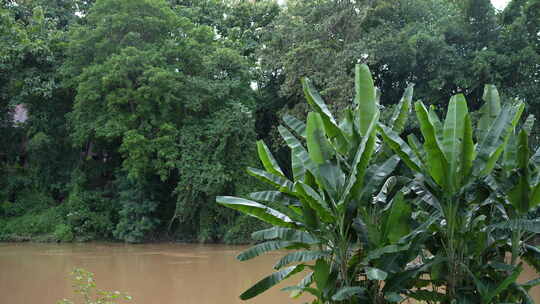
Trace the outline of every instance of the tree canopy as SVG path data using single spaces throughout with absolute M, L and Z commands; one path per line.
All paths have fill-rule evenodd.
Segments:
M 390 118 L 406 87 L 414 83 L 415 97 L 443 112 L 452 94 L 465 93 L 472 111 L 480 107 L 484 84 L 493 83 L 504 93 L 503 100 L 519 99 L 525 102 L 527 112 L 539 115 L 540 21 L 538 0 L 512 0 L 504 11 L 496 11 L 488 0 L 445 1 L 439 0 L 359 1 L 317 0 L 290 0 L 283 6 L 272 0 L 85 0 L 39 1 L 9 0 L 0 5 L 0 130 L 4 144 L 0 145 L 0 238 L 39 237 L 65 240 L 114 239 L 133 242 L 162 238 L 205 241 L 247 241 L 256 223 L 213 204 L 215 195 L 241 195 L 256 186 L 242 169 L 254 163 L 255 140 L 264 138 L 286 175 L 293 172 L 289 150 L 276 130 L 284 114 L 307 115 L 300 79 L 307 75 L 328 103 L 329 111 L 339 117 L 353 101 L 355 64 L 368 63 L 376 85 L 385 93 L 379 103 L 382 118 Z M 24 123 L 13 122 L 14 111 L 23 108 L 29 113 Z M 418 125 L 407 124 L 405 133 L 419 133 Z

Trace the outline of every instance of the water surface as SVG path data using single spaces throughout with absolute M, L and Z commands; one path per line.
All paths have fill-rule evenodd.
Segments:
M 73 268 L 78 267 L 94 272 L 98 287 L 107 290 L 117 290 L 129 293 L 134 299 L 129 303 L 146 304 L 212 304 L 216 303 L 225 304 L 247 303 L 262 304 L 302 303 L 306 301 L 288 299 L 288 294 L 275 288 L 247 302 L 238 299 L 238 295 L 246 289 L 271 272 L 272 266 L 283 253 L 268 254 L 246 262 L 238 262 L 234 257 L 247 247 L 243 246 L 172 244 L 154 244 L 134 245 L 93 243 L 79 244 L 0 243 L 0 304 L 53 304 L 62 298 L 79 299 L 73 296 L 69 274 Z M 526 268 L 522 281 L 534 276 L 534 271 Z M 536 287 L 533 292 L 535 298 L 540 304 L 540 288 Z M 281 285 L 282 287 L 295 283 L 293 279 L 289 284 Z
M 216 303 L 226 304 L 241 303 L 254 303 L 267 304 L 291 302 L 286 294 L 277 290 L 262 295 L 251 301 L 245 302 L 238 299 L 239 294 L 270 272 L 273 263 L 279 258 L 279 254 L 265 256 L 246 262 L 237 262 L 234 256 L 247 247 L 241 246 L 170 244 L 125 245 L 121 244 L 44 244 L 22 243 L 0 243 L 0 303 L 19 304 L 53 304 L 63 298 L 78 299 L 73 295 L 69 275 L 73 268 L 78 267 L 94 272 L 98 287 L 107 290 L 117 290 L 129 293 L 134 299 L 129 303 L 152 304 L 166 304 L 170 303 L 193 304 Z

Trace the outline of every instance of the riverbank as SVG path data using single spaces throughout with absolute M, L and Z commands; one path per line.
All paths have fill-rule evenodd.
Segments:
M 9 235 L 0 235 L 0 243 L 46 243 L 69 244 L 73 243 L 78 244 L 96 242 L 102 242 L 114 244 L 157 244 L 168 243 L 187 244 L 232 245 L 249 245 L 254 243 L 254 241 L 244 239 L 233 242 L 220 241 L 206 242 L 201 242 L 195 239 L 186 240 L 184 239 L 176 239 L 168 237 L 165 237 L 157 239 L 151 239 L 136 243 L 129 243 L 113 239 L 94 239 L 90 240 L 86 239 L 76 239 L 69 241 L 64 241 L 60 240 L 53 234 L 47 234 L 31 236 L 25 235 L 7 234 Z
M 55 234 L 26 235 L 10 234 L 0 234 L 0 243 L 56 243 L 63 244 L 78 243 L 101 242 L 124 244 L 153 244 L 168 243 L 191 244 L 206 244 L 229 245 L 248 245 L 256 243 L 251 238 L 247 238 L 228 240 L 201 241 L 196 239 L 177 239 L 165 236 L 158 238 L 148 239 L 141 242 L 134 242 L 130 243 L 114 239 L 101 239 L 75 238 L 68 241 L 60 239 Z
M 224 225 L 220 228 L 222 232 L 209 234 L 202 232 L 182 230 L 185 225 L 171 226 L 164 224 L 157 226 L 155 230 L 146 234 L 144 238 L 130 239 L 118 239 L 114 232 L 116 227 L 114 222 L 100 221 L 98 215 L 92 220 L 74 220 L 72 215 L 65 213 L 61 205 L 48 209 L 18 216 L 6 217 L 0 217 L 0 242 L 28 242 L 51 243 L 63 243 L 97 241 L 128 243 L 151 243 L 170 242 L 193 243 L 213 243 L 234 245 L 235 244 L 252 244 L 251 233 L 268 227 L 266 224 L 254 218 L 246 216 L 237 216 L 235 220 L 228 224 Z M 208 236 L 216 234 L 213 238 Z
M 79 244 L 95 242 L 103 242 L 113 244 L 165 244 L 169 243 L 182 244 L 197 244 L 220 245 L 250 245 L 255 243 L 248 234 L 242 238 L 238 238 L 232 241 L 220 240 L 209 242 L 202 242 L 196 239 L 176 239 L 166 235 L 165 234 L 158 238 L 145 240 L 144 242 L 133 243 L 129 243 L 113 239 L 85 239 L 87 238 L 73 239 L 70 241 L 63 241 L 53 234 L 29 235 L 5 234 L 0 234 L 0 243 L 46 243 L 69 244 Z M 535 246 L 540 246 L 540 235 L 532 239 L 530 243 Z

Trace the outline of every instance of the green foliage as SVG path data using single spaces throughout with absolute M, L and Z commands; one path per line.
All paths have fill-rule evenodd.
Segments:
M 59 207 L 51 208 L 37 212 L 27 213 L 21 216 L 8 218 L 4 219 L 0 219 L 0 238 L 10 240 L 28 240 L 32 239 L 41 240 L 58 240 L 60 239 L 55 239 L 56 235 L 54 235 L 57 223 L 61 223 L 64 221 L 62 211 Z
M 153 214 L 158 206 L 158 202 L 153 201 L 151 197 L 145 197 L 148 195 L 143 186 L 131 183 L 125 179 L 120 181 L 121 185 L 117 188 L 120 191 L 118 199 L 122 207 L 118 213 L 120 218 L 113 233 L 114 237 L 117 239 L 132 243 L 144 241 L 148 238 L 148 234 L 155 231 L 156 227 L 159 222 Z M 148 191 L 151 196 L 153 191 Z
M 239 298 L 246 300 L 256 296 L 282 281 L 306 269 L 312 270 L 298 285 L 286 288 L 294 297 L 306 291 L 316 298 L 313 303 L 359 302 L 380 303 L 400 302 L 408 298 L 436 303 L 533 303 L 527 291 L 539 282 L 518 283 L 517 279 L 523 268 L 524 261 L 537 268 L 538 250 L 526 242 L 540 231 L 539 221 L 528 219 L 540 203 L 540 174 L 537 154 L 530 151 L 528 140 L 533 118 L 524 122 L 521 131 L 516 131 L 525 106 L 522 102 L 506 103 L 501 107 L 499 95 L 494 85 L 486 85 L 483 97 L 486 103 L 480 110 L 478 126 L 473 125 L 464 94 L 455 95 L 450 99 L 445 120 L 441 120 L 433 108 L 428 109 L 420 100 L 414 106 L 423 141 L 411 135 L 404 141 L 400 135 L 412 101 L 412 85 L 405 93 L 391 118 L 392 128 L 380 123 L 376 92 L 367 66 L 356 67 L 354 108 L 345 110 L 344 118 L 338 123 L 308 79 L 303 80 L 304 92 L 313 112 L 308 113 L 306 124 L 288 117 L 284 119 L 290 129 L 280 126 L 279 130 L 291 150 L 292 176 L 285 174 L 264 143 L 258 141 L 258 155 L 266 171 L 249 168 L 250 174 L 271 185 L 278 191 L 253 192 L 248 199 L 226 196 L 216 197 L 218 203 L 271 224 L 272 228 L 256 232 L 251 237 L 262 242 L 238 255 L 240 261 L 251 259 L 270 251 L 288 249 L 293 251 L 282 258 L 275 266 L 275 272 L 260 281 L 242 294 Z M 408 168 L 405 176 L 392 176 L 400 158 Z M 379 142 L 379 132 L 384 142 Z
M 480 104 L 484 85 L 489 82 L 495 84 L 511 97 L 521 98 L 531 105 L 537 103 L 539 53 L 537 32 L 538 8 L 537 1 L 510 1 L 506 18 L 499 18 L 489 0 L 443 1 L 439 0 L 367 1 L 341 1 L 329 0 L 317 1 L 296 0 L 287 2 L 287 6 L 272 23 L 263 30 L 264 47 L 259 50 L 262 68 L 271 77 L 275 74 L 279 93 L 287 100 L 286 107 L 281 108 L 282 113 L 305 115 L 308 110 L 302 100 L 301 78 L 309 75 L 325 97 L 332 112 L 337 113 L 346 108 L 353 98 L 353 83 L 352 78 L 354 64 L 360 61 L 370 65 L 377 86 L 384 92 L 380 103 L 385 106 L 395 105 L 409 82 L 415 83 L 415 97 L 431 104 L 448 106 L 448 96 L 463 92 L 475 110 Z
M 80 268 L 75 268 L 71 274 L 73 278 L 73 286 L 74 292 L 78 294 L 82 298 L 82 302 L 76 302 L 66 299 L 58 301 L 57 304 L 72 304 L 76 303 L 87 304 L 112 304 L 127 303 L 132 300 L 132 297 L 125 293 L 117 291 L 106 291 L 98 289 L 97 288 L 93 273 Z
M 74 240 L 74 235 L 72 231 L 72 228 L 66 224 L 57 224 L 55 227 L 53 234 L 56 240 L 63 242 L 70 242 Z
M 421 271 L 429 274 L 435 290 L 445 288 L 437 302 L 446 303 L 466 301 L 472 303 L 502 303 L 531 300 L 525 288 L 516 281 L 523 266 L 518 260 L 530 254 L 522 246 L 536 230 L 530 228 L 535 225 L 526 220 L 526 214 L 537 206 L 538 200 L 534 194 L 538 182 L 529 182 L 531 176 L 537 174 L 529 160 L 530 156 L 527 131 L 523 128 L 518 135 L 514 132 L 524 108 L 523 103 L 506 104 L 501 108 L 498 92 L 494 86 L 487 85 L 483 94 L 486 104 L 480 109 L 480 118 L 476 129 L 472 126 L 465 99 L 462 94 L 451 97 L 444 124 L 440 121 L 435 113 L 427 110 L 420 101 L 415 106 L 423 138 L 423 145 L 416 141 L 413 148 L 403 141 L 390 129 L 381 125 L 381 130 L 384 140 L 416 175 L 412 187 L 418 196 L 417 206 L 429 216 L 431 232 L 426 242 L 426 249 L 435 257 L 419 261 L 428 267 Z M 510 220 L 514 225 L 504 227 L 500 224 Z M 510 263 L 506 259 L 507 255 L 512 257 Z
M 254 192 L 250 196 L 252 200 L 227 196 L 218 196 L 215 201 L 225 206 L 255 217 L 272 225 L 272 228 L 255 232 L 252 237 L 263 242 L 241 253 L 237 258 L 242 261 L 250 259 L 270 251 L 285 249 L 295 250 L 282 258 L 275 266 L 276 272 L 263 279 L 242 294 L 240 298 L 246 300 L 256 296 L 283 280 L 307 269 L 311 270 L 299 285 L 286 288 L 296 296 L 306 291 L 316 297 L 315 303 L 363 300 L 374 303 L 387 303 L 402 293 L 406 292 L 405 284 L 390 284 L 397 279 L 409 284 L 417 280 L 417 276 L 404 277 L 403 270 L 419 253 L 417 239 L 409 234 L 413 228 L 409 222 L 412 209 L 400 190 L 375 203 L 373 199 L 383 184 L 396 178 L 390 176 L 398 164 L 396 157 L 377 162 L 384 150 L 377 149 L 377 127 L 379 116 L 378 107 L 371 75 L 367 66 L 357 66 L 356 71 L 356 107 L 349 109 L 343 121 L 337 122 L 318 93 L 313 88 L 308 79 L 303 81 L 306 98 L 314 111 L 308 114 L 306 126 L 300 121 L 289 118 L 285 119 L 297 135 L 280 125 L 280 131 L 291 150 L 291 160 L 294 173 L 292 178 L 286 175 L 262 141 L 258 143 L 259 157 L 266 171 L 249 168 L 248 173 L 275 187 L 277 191 Z M 409 91 L 402 100 L 396 116 L 405 120 L 408 113 L 406 104 L 410 104 L 413 92 Z M 284 267 L 291 264 L 296 266 Z
M 255 94 L 249 87 L 256 59 L 253 55 L 260 37 L 259 27 L 269 23 L 279 8 L 275 3 L 223 3 L 216 1 L 168 4 L 157 0 L 117 1 L 96 1 L 6 3 L 0 10 L 2 29 L 0 104 L 1 111 L 0 127 L 7 144 L 0 147 L 0 186 L 1 216 L 9 219 L 36 213 L 47 206 L 60 205 L 67 224 L 77 240 L 108 238 L 137 242 L 161 236 L 168 231 L 185 239 L 208 241 L 220 240 L 235 223 L 235 214 L 216 209 L 211 199 L 218 193 L 233 193 L 254 185 L 243 176 L 229 173 L 252 163 L 251 153 L 256 134 L 254 127 Z M 15 107 L 22 104 L 28 111 L 28 121 L 14 125 L 11 120 Z M 28 197 L 35 194 L 51 197 L 47 200 Z M 229 12 L 229 18 L 224 18 L 222 8 Z M 117 34 L 109 36 L 111 28 Z M 53 233 L 50 228 L 42 233 Z M 221 36 L 215 36 L 214 27 Z
M 0 8 L 0 18 L 2 35 L 0 63 L 0 110 L 3 114 L 0 120 L 0 129 L 5 143 L 0 148 L 0 199 L 3 203 L 0 213 L 0 221 L 6 222 L 0 234 L 9 235 L 9 239 L 26 239 L 34 237 L 49 239 L 54 239 L 53 233 L 55 223 L 64 222 L 61 208 L 54 207 L 65 198 L 70 175 L 77 156 L 68 140 L 64 115 L 69 110 L 70 104 L 69 94 L 61 89 L 58 73 L 63 53 L 64 32 L 59 29 L 59 20 L 51 17 L 48 5 L 44 10 L 36 1 L 13 6 L 8 3 Z M 17 105 L 22 105 L 27 109 L 28 119 L 25 123 L 13 124 L 11 117 Z
M 237 52 L 215 39 L 211 27 L 196 24 L 186 17 L 176 13 L 163 1 L 140 0 L 136 1 L 98 1 L 89 12 L 86 23 L 72 29 L 65 70 L 70 77 L 68 84 L 77 91 L 74 107 L 69 117 L 73 130 L 72 139 L 80 147 L 92 146 L 94 151 L 116 156 L 128 178 L 135 186 L 137 193 L 118 195 L 123 206 L 120 212 L 115 237 L 132 242 L 143 240 L 155 227 L 158 222 L 170 222 L 169 227 L 179 218 L 181 223 L 177 228 L 182 231 L 185 226 L 194 226 L 192 234 L 205 241 L 223 237 L 223 233 L 215 229 L 222 227 L 223 217 L 209 207 L 208 199 L 216 193 L 226 191 L 235 192 L 234 186 L 242 180 L 225 173 L 244 164 L 244 152 L 254 139 L 251 117 L 252 98 L 246 62 Z M 168 185 L 169 197 L 162 200 L 154 198 L 155 193 L 147 193 L 146 181 L 157 176 Z M 164 208 L 173 212 L 158 219 L 152 216 L 157 208 Z M 109 35 L 111 28 L 115 33 L 114 38 Z
M 358 61 L 370 63 L 375 83 L 385 94 L 367 93 L 378 100 L 381 119 L 398 132 L 421 134 L 417 120 L 403 120 L 403 114 L 413 107 L 412 102 L 398 102 L 411 81 L 415 83 L 415 96 L 439 107 L 427 114 L 440 113 L 448 106 L 448 96 L 462 92 L 473 110 L 480 108 L 484 84 L 495 83 L 505 94 L 499 98 L 516 97 L 526 103 L 525 112 L 537 114 L 540 50 L 538 36 L 538 0 L 512 0 L 503 12 L 497 13 L 487 0 L 448 1 L 436 0 L 370 1 L 290 0 L 282 7 L 273 0 L 243 1 L 199 0 L 127 0 L 19 1 L 7 0 L 0 5 L 0 128 L 3 143 L 0 147 L 0 223 L 44 213 L 46 208 L 61 206 L 58 212 L 70 217 L 63 220 L 77 239 L 111 238 L 133 242 L 168 236 L 185 240 L 216 241 L 238 233 L 236 213 L 215 206 L 213 197 L 220 194 L 237 195 L 259 187 L 240 171 L 254 163 L 254 142 L 261 138 L 286 177 L 306 175 L 301 159 L 290 160 L 288 145 L 295 141 L 287 132 L 300 137 L 295 140 L 304 144 L 302 125 L 284 114 L 293 114 L 304 120 L 309 105 L 301 101 L 305 87 L 319 87 L 329 110 L 319 114 L 331 141 L 336 141 L 339 154 L 345 151 L 347 138 L 339 138 L 327 115 L 341 113 L 351 118 L 352 112 L 346 111 L 355 101 L 354 68 Z M 27 122 L 14 124 L 11 118 L 17 106 L 27 108 Z M 310 132 L 321 133 L 317 127 L 318 116 L 312 114 Z M 391 148 L 384 146 L 376 161 L 390 157 Z M 537 142 L 537 127 L 528 130 L 531 144 Z M 309 155 L 331 156 L 326 148 L 318 152 L 308 149 Z M 301 85 L 300 78 L 309 75 L 313 83 Z M 398 173 L 407 174 L 407 165 L 398 165 Z M 470 114 L 473 127 L 481 113 Z M 85 181 L 74 188 L 78 176 L 84 176 Z M 367 120 L 361 120 L 362 134 L 366 130 Z M 128 178 L 133 190 L 122 186 Z M 48 227 L 40 235 L 55 232 Z M 286 130 L 276 127 L 282 122 Z
M 214 28 L 228 46 L 237 50 L 244 56 L 248 57 L 251 63 L 255 63 L 257 59 L 256 53 L 259 48 L 262 41 L 262 29 L 271 23 L 280 12 L 279 5 L 274 0 L 244 1 L 197 0 L 168 0 L 180 15 L 188 17 L 196 24 L 201 24 L 210 26 Z
M 0 65 L 1 78 L 0 93 L 0 106 L 6 115 L 2 120 L 2 134 L 16 134 L 17 136 L 10 139 L 7 145 L 3 145 L 1 152 L 8 160 L 8 165 L 30 163 L 27 174 L 34 180 L 33 185 L 44 191 L 58 191 L 66 185 L 69 174 L 72 149 L 67 141 L 65 115 L 71 105 L 67 94 L 60 86 L 58 71 L 63 53 L 64 32 L 55 28 L 55 20 L 47 17 L 41 7 L 37 6 L 32 11 L 25 23 L 15 18 L 11 9 L 0 8 L 0 14 L 2 21 L 2 53 Z M 28 121 L 15 127 L 10 120 L 16 105 L 22 105 L 28 110 Z M 19 160 L 12 157 L 18 156 Z
M 178 167 L 182 169 L 183 173 L 175 188 L 177 198 L 173 221 L 178 220 L 177 230 L 184 233 L 191 230 L 191 237 L 199 235 L 198 240 L 207 242 L 222 238 L 226 232 L 226 228 L 231 227 L 234 221 L 234 213 L 217 207 L 212 202 L 213 197 L 221 193 L 241 193 L 253 188 L 255 184 L 247 178 L 247 174 L 240 172 L 243 168 L 253 163 L 253 153 L 247 154 L 254 151 L 255 135 L 253 129 L 253 118 L 250 110 L 241 104 L 232 106 L 233 112 L 229 109 L 223 109 L 212 114 L 208 120 L 194 120 L 184 127 L 184 133 L 181 143 L 183 153 L 179 157 Z M 201 129 L 201 122 L 205 127 Z M 223 226 L 224 222 L 228 226 Z
M 114 229 L 113 219 L 115 206 L 110 199 L 106 197 L 106 193 L 96 190 L 92 191 L 86 189 L 84 182 L 80 179 L 76 179 L 73 184 L 68 198 L 63 207 L 65 212 L 66 222 L 71 228 L 76 238 L 82 240 L 105 239 L 110 238 Z

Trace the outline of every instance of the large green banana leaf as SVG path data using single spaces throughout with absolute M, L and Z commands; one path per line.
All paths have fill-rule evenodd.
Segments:
M 378 122 L 379 114 L 376 113 L 371 122 L 357 150 L 353 161 L 351 165 L 352 170 L 348 179 L 346 187 L 343 193 L 344 197 L 339 200 L 343 202 L 347 199 L 346 198 L 352 195 L 359 195 L 361 187 L 366 170 L 374 149 L 375 140 L 374 136 Z
M 477 156 L 474 161 L 473 166 L 475 169 L 473 173 L 477 176 L 484 176 L 490 173 L 493 169 L 497 161 L 504 150 L 504 146 L 523 111 L 524 104 L 521 103 L 516 106 L 509 105 L 504 107 L 500 112 L 496 119 L 492 123 L 487 132 L 480 143 L 477 148 Z
M 501 104 L 499 94 L 495 86 L 487 84 L 489 85 L 485 85 L 482 99 L 486 102 L 480 109 L 480 113 L 481 115 L 478 124 L 477 131 L 477 135 L 478 141 L 482 141 L 487 133 L 487 132 L 492 124 L 497 118 L 501 111 Z
M 325 250 L 327 251 L 313 250 L 308 250 L 304 251 L 297 251 L 289 253 L 281 258 L 274 266 L 274 269 L 278 270 L 282 268 L 287 265 L 294 263 L 302 263 L 311 261 L 327 257 L 331 255 L 331 251 Z
M 313 86 L 311 82 L 308 78 L 304 78 L 302 81 L 303 88 L 305 97 L 308 102 L 316 111 L 316 113 L 320 115 L 322 124 L 326 134 L 332 140 L 336 143 L 335 147 L 338 152 L 344 154 L 348 148 L 348 144 L 346 138 L 342 132 L 339 128 L 335 120 L 321 96 Z M 308 123 L 309 125 L 309 118 Z
M 397 105 L 392 115 L 391 122 L 392 129 L 399 134 L 403 131 L 407 121 L 412 104 L 413 92 L 414 84 L 409 84 L 406 89 L 404 94 L 400 101 Z
M 264 167 L 267 171 L 276 175 L 284 176 L 284 174 L 277 162 L 266 145 L 263 141 L 257 141 L 257 149 L 259 157 Z
M 299 248 L 309 248 L 308 244 L 291 241 L 279 241 L 267 241 L 253 246 L 239 254 L 236 258 L 240 261 L 245 261 L 259 256 L 265 253 L 272 251 L 293 247 Z
M 271 185 L 279 189 L 280 191 L 291 194 L 293 193 L 293 183 L 285 177 L 278 175 L 276 175 L 266 171 L 254 168 L 248 167 L 246 171 L 250 175 L 255 177 L 262 181 Z
M 306 137 L 306 127 L 305 123 L 294 117 L 290 115 L 284 115 L 284 117 L 282 118 L 285 125 L 295 132 L 297 135 L 305 139 Z
M 437 130 L 433 125 L 429 119 L 429 112 L 421 102 L 415 102 L 415 108 L 420 125 L 421 132 L 424 138 L 424 149 L 426 154 L 427 168 L 430 175 L 436 183 L 442 187 L 445 187 L 448 183 L 449 178 L 448 174 L 449 166 L 448 161 L 444 154 L 437 138 Z
M 304 178 L 306 170 L 310 170 L 315 171 L 315 164 L 311 160 L 307 151 L 299 140 L 288 130 L 284 126 L 279 126 L 278 129 L 279 132 L 291 150 L 291 163 L 295 180 L 301 180 Z
M 383 138 L 385 142 L 404 162 L 408 167 L 417 172 L 421 172 L 422 163 L 416 154 L 412 150 L 407 143 L 402 140 L 399 135 L 390 128 L 383 125 L 379 123 L 379 129 Z
M 529 162 L 530 152 L 528 144 L 528 135 L 525 130 L 521 130 L 518 137 L 517 154 L 518 175 L 519 175 L 518 183 L 509 191 L 508 198 L 516 210 L 520 213 L 527 213 L 531 205 L 531 192 L 530 181 Z
M 336 220 L 332 213 L 332 212 L 326 201 L 324 201 L 318 193 L 308 185 L 298 181 L 295 185 L 295 189 L 299 195 L 301 195 L 303 198 L 312 209 L 316 211 L 317 216 L 323 221 L 328 223 L 332 223 Z
M 331 146 L 331 145 L 326 136 L 321 116 L 319 113 L 309 112 L 307 119 L 307 126 L 306 131 L 308 152 L 310 157 L 313 162 L 320 165 L 325 163 L 333 158 L 334 151 Z
M 240 295 L 240 299 L 247 300 L 252 298 L 258 295 L 279 283 L 280 282 L 302 271 L 306 267 L 302 264 L 299 265 L 291 266 L 284 269 L 276 272 L 268 276 L 257 283 Z
M 444 122 L 442 149 L 448 164 L 448 170 L 442 174 L 448 175 L 449 185 L 453 192 L 459 187 L 458 182 L 458 178 L 461 174 L 457 170 L 462 166 L 461 162 L 464 150 L 463 151 L 466 119 L 468 111 L 464 95 L 460 94 L 452 97 L 449 103 L 446 118 Z
M 318 242 L 318 239 L 313 235 L 308 232 L 296 229 L 280 227 L 274 227 L 266 229 L 260 230 L 255 232 L 251 235 L 254 240 L 260 240 L 258 241 L 267 240 L 273 240 L 278 239 L 284 241 L 292 241 L 300 243 L 314 244 Z
M 276 226 L 291 228 L 299 228 L 300 226 L 296 223 L 292 221 L 289 217 L 278 211 L 263 205 L 259 203 L 241 198 L 228 196 L 220 196 L 216 197 L 217 204 L 218 203 L 246 214 L 248 214 L 258 218 L 261 220 Z
M 376 100 L 376 93 L 371 73 L 367 65 L 363 64 L 364 65 L 356 65 L 355 70 L 355 102 L 358 106 L 359 129 L 361 136 L 367 136 L 370 125 L 379 110 Z

